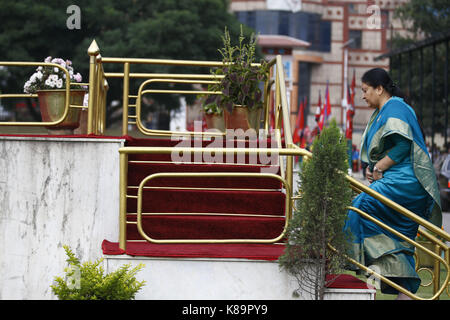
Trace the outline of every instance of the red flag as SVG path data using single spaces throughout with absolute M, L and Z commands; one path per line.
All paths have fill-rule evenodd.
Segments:
M 293 143 L 295 144 L 300 142 L 300 136 L 304 126 L 304 119 L 303 115 L 304 111 L 304 107 L 303 100 L 300 104 L 297 116 L 296 123 L 293 135 Z
M 325 104 L 321 109 L 318 125 L 321 132 L 323 129 L 323 128 L 325 120 Z
M 331 113 L 331 107 L 330 100 L 329 89 L 328 82 L 327 80 L 327 84 L 325 96 L 326 101 L 325 102 L 325 107 L 324 105 L 326 112 L 324 114 L 325 118 L 325 122 L 327 120 Z
M 353 105 L 354 98 L 354 94 L 349 91 L 351 91 L 350 87 L 347 87 L 347 98 L 346 117 L 346 121 L 345 126 L 346 130 L 345 133 L 346 139 L 352 140 L 353 122 L 353 117 L 355 113 L 354 104 Z M 352 80 L 352 86 L 354 89 L 354 85 Z
M 316 109 L 315 118 L 316 122 L 319 122 L 320 118 L 321 110 L 322 109 L 321 94 L 320 90 L 319 89 L 319 94 L 317 107 Z
M 351 105 L 354 107 L 355 88 L 356 87 L 355 76 L 355 70 L 353 70 L 353 78 L 352 80 L 350 90 L 351 88 Z

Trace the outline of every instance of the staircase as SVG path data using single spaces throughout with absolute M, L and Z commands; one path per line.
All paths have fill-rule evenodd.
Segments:
M 241 176 L 235 174 L 256 174 L 264 170 L 279 174 L 278 163 L 263 164 L 249 156 L 235 155 L 230 159 L 224 155 L 221 163 L 197 162 L 194 155 L 182 162 L 173 162 L 171 154 L 138 154 L 129 156 L 128 166 L 127 217 L 127 248 L 124 253 L 136 255 L 138 251 L 147 256 L 169 254 L 173 256 L 176 250 L 180 256 L 205 256 L 205 249 L 213 257 L 221 257 L 225 255 L 232 258 L 261 257 L 265 259 L 276 260 L 283 250 L 283 243 L 245 243 L 249 242 L 269 242 L 280 237 L 286 224 L 285 214 L 286 198 L 280 181 L 269 177 L 258 178 Z M 139 233 L 135 222 L 137 218 L 137 188 L 145 177 L 159 173 L 187 173 L 191 176 L 159 177 L 148 181 L 143 189 L 142 206 L 142 224 L 144 232 L 154 240 L 209 240 L 213 242 L 240 239 L 240 243 L 182 244 L 164 244 L 148 243 Z M 125 146 L 154 147 L 173 147 L 181 142 L 168 139 L 138 139 L 129 137 Z M 225 173 L 224 177 L 206 176 L 196 177 L 195 173 Z M 230 147 L 237 147 L 244 142 L 234 140 L 230 146 L 230 141 L 222 143 Z M 202 148 L 214 143 L 217 148 L 217 142 L 202 140 Z M 227 250 L 217 250 L 218 245 Z M 249 147 L 249 140 L 243 144 Z M 269 140 L 266 145 L 272 146 Z
M 150 286 L 148 292 L 144 291 L 136 298 L 149 299 L 291 299 L 296 286 L 295 281 L 280 271 L 276 261 L 284 249 L 283 231 L 286 225 L 286 194 L 281 181 L 270 176 L 257 177 L 251 176 L 262 172 L 280 174 L 278 159 L 265 164 L 257 157 L 235 154 L 230 158 L 225 155 L 208 160 L 194 155 L 184 155 L 181 163 L 178 154 L 130 154 L 128 159 L 126 217 L 126 248 L 121 250 L 119 243 L 105 239 L 101 244 L 107 267 L 113 269 L 125 261 L 134 264 L 143 263 L 148 265 L 143 274 Z M 357 278 L 340 277 L 329 290 L 329 299 L 336 295 L 333 290 L 350 290 L 353 298 L 371 299 L 375 293 Z M 198 141 L 182 141 L 183 146 L 222 147 L 254 147 L 255 141 L 241 140 L 225 141 L 219 146 L 219 140 L 214 138 Z M 164 138 L 143 139 L 127 137 L 126 147 L 171 147 L 180 146 L 180 142 Z M 145 183 L 142 194 L 142 230 L 155 242 L 149 242 L 139 233 L 137 225 L 138 187 L 143 179 L 154 174 L 159 174 Z M 155 292 L 152 283 L 161 281 L 165 279 Z M 256 141 L 270 148 L 272 141 Z M 265 290 L 260 289 L 262 284 L 268 285 Z M 197 286 L 190 282 L 197 278 Z M 209 176 L 219 172 L 221 176 Z M 354 290 L 359 290 L 355 297 Z M 186 276 L 190 279 L 186 284 Z

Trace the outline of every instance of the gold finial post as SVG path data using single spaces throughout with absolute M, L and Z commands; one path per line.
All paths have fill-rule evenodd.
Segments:
M 94 38 L 87 51 L 87 52 L 90 57 L 89 81 L 89 88 L 88 107 L 87 134 L 92 134 L 94 131 L 93 125 L 94 111 L 94 104 L 97 104 L 96 95 L 97 93 L 95 89 L 96 87 L 94 82 L 96 81 L 96 75 L 97 63 L 96 56 L 101 52 Z
M 94 39 L 89 47 L 87 51 L 90 56 L 96 56 L 100 51 L 100 50 L 95 40 L 96 39 Z

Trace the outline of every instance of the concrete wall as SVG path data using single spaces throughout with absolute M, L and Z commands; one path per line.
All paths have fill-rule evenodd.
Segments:
M 63 270 L 67 266 L 63 245 L 69 245 L 82 261 L 94 260 L 102 256 L 101 245 L 103 239 L 114 241 L 118 240 L 119 182 L 119 149 L 124 140 L 116 139 L 42 138 L 0 137 L 0 299 L 56 299 L 51 292 L 50 286 L 55 276 L 64 276 Z
M 136 300 L 310 300 L 315 298 L 311 292 L 301 291 L 300 296 L 292 295 L 299 287 L 296 279 L 285 271 L 281 270 L 277 261 L 267 261 L 240 259 L 175 258 L 153 258 L 122 256 L 105 256 L 105 271 L 110 272 L 116 270 L 124 264 L 129 264 L 133 267 L 144 263 L 144 268 L 140 270 L 137 276 L 139 281 L 146 279 L 146 284 L 136 295 Z M 326 289 L 324 297 L 325 300 L 375 300 L 376 289 Z

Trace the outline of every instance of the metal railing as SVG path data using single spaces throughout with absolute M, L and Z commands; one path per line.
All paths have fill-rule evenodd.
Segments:
M 292 216 L 292 208 L 297 197 L 292 194 L 293 164 L 294 157 L 300 156 L 308 158 L 312 157 L 312 153 L 293 144 L 292 140 L 286 92 L 281 57 L 279 56 L 271 62 L 271 66 L 276 66 L 274 101 L 275 101 L 275 129 L 277 141 L 281 147 L 281 139 L 280 128 L 284 130 L 284 147 L 276 148 L 197 148 L 169 147 L 165 148 L 155 147 L 124 147 L 119 150 L 121 159 L 121 191 L 120 246 L 124 249 L 126 245 L 126 239 L 125 235 L 126 229 L 126 167 L 128 154 L 168 154 L 172 152 L 192 154 L 209 152 L 226 154 L 231 153 L 235 154 L 242 153 L 247 155 L 254 154 L 264 154 L 275 153 L 280 157 L 285 156 L 286 168 L 281 168 L 283 183 L 286 188 L 287 205 L 285 218 L 289 220 Z M 437 299 L 448 286 L 450 274 L 449 269 L 450 260 L 448 247 L 441 241 L 427 232 L 425 228 L 450 242 L 450 235 L 429 222 L 373 190 L 351 177 L 346 176 L 351 186 L 356 192 L 365 192 L 398 212 L 413 220 L 423 227 L 419 232 L 427 236 L 435 244 L 438 251 L 444 253 L 444 258 L 414 241 L 401 234 L 362 211 L 356 208 L 350 207 L 349 208 L 406 241 L 421 249 L 434 258 L 436 263 L 433 273 L 434 295 L 429 299 Z M 346 256 L 348 260 L 363 270 L 414 299 L 424 299 L 412 293 L 371 269 Z M 264 112 L 264 128 L 268 131 L 268 115 L 270 111 L 267 103 Z M 446 275 L 441 286 L 439 284 L 441 263 L 446 271 Z M 247 239 L 227 239 L 220 242 L 254 242 Z M 200 242 L 216 242 L 216 240 L 191 240 L 187 241 L 193 243 Z M 148 179 L 153 179 L 155 176 L 148 176 L 142 182 L 139 188 L 142 189 Z M 149 237 L 139 228 L 142 236 L 148 241 L 156 241 Z M 141 203 L 142 191 L 135 198 Z M 170 79 L 169 74 L 163 77 L 158 76 L 159 79 Z M 140 90 L 141 94 L 145 92 L 143 83 Z M 284 236 L 288 222 L 280 236 Z M 177 174 L 178 177 L 187 176 L 187 174 Z M 187 242 L 182 240 L 175 240 L 175 242 Z M 138 216 L 141 209 L 138 205 Z M 159 80 L 145 82 L 151 83 Z M 266 84 L 266 89 L 271 86 Z M 330 246 L 331 251 L 335 249 Z M 256 242 L 261 240 L 254 240 Z
M 0 66 L 13 67 L 29 67 L 33 66 L 52 67 L 60 69 L 65 73 L 65 100 L 64 111 L 60 118 L 56 120 L 50 122 L 40 121 L 18 121 L 0 122 L 0 126 L 19 126 L 23 127 L 27 126 L 40 127 L 49 127 L 56 126 L 64 121 L 67 117 L 69 113 L 70 108 L 86 108 L 83 106 L 70 104 L 70 85 L 82 85 L 87 86 L 87 83 L 70 82 L 70 75 L 68 70 L 62 66 L 58 64 L 54 63 L 40 62 L 12 62 L 0 61 Z M 38 94 L 20 93 L 22 94 L 12 93 L 4 93 L 0 94 L 0 98 L 37 98 Z
M 291 217 L 292 207 L 292 183 L 293 157 L 287 157 L 285 167 L 283 159 L 278 158 L 283 155 L 278 148 L 209 148 L 145 147 L 124 147 L 119 150 L 120 156 L 120 229 L 119 244 L 122 249 L 126 249 L 126 224 L 137 224 L 138 230 L 142 238 L 152 242 L 167 243 L 273 243 L 282 239 L 285 235 L 287 224 Z M 191 240 L 187 239 L 169 240 L 156 240 L 147 235 L 142 228 L 142 202 L 143 190 L 147 181 L 163 176 L 165 177 L 172 176 L 182 177 L 193 176 L 222 177 L 227 176 L 261 178 L 270 178 L 278 180 L 282 185 L 286 193 L 285 208 L 285 225 L 282 232 L 276 237 L 272 239 L 225 239 Z M 246 154 L 249 150 L 253 150 L 253 154 L 271 156 L 275 154 L 281 167 L 281 175 L 262 173 L 176 173 L 164 173 L 151 175 L 144 178 L 138 188 L 138 196 L 127 194 L 128 185 L 127 180 L 128 155 L 133 154 L 162 154 L 179 153 L 190 154 L 219 153 L 223 155 L 232 154 Z M 145 89 L 145 87 L 157 82 L 199 84 L 210 84 L 218 82 L 218 78 L 214 75 L 154 74 L 129 74 L 129 63 L 138 63 L 201 66 L 215 67 L 224 65 L 220 62 L 182 61 L 167 60 L 103 58 L 103 62 L 124 63 L 124 73 L 105 74 L 106 76 L 123 77 L 124 82 L 129 82 L 130 77 L 148 78 L 140 84 L 137 95 L 130 95 L 128 91 L 128 85 L 124 85 L 123 104 L 126 111 L 129 98 L 136 98 L 136 104 L 131 106 L 137 109 L 132 121 L 143 134 L 157 136 L 170 136 L 191 135 L 197 138 L 212 135 L 226 137 L 226 132 L 197 132 L 193 131 L 181 132 L 175 132 L 163 130 L 152 130 L 145 127 L 140 120 L 141 114 L 140 100 L 144 94 L 152 93 L 187 94 L 221 94 L 221 91 L 213 91 Z M 275 94 L 277 107 L 275 111 L 278 127 L 275 128 L 277 145 L 282 146 L 282 141 L 279 126 L 283 117 L 289 117 L 286 109 L 281 108 L 281 103 L 287 104 L 284 87 L 284 76 L 283 72 L 277 72 Z M 135 198 L 137 202 L 137 221 L 127 221 L 127 213 L 126 204 L 128 198 Z M 267 81 L 264 85 L 264 107 L 262 111 L 264 115 L 269 114 L 269 101 L 270 87 L 274 81 Z M 129 122 L 129 113 L 124 111 L 122 133 L 126 135 Z M 281 55 L 269 63 L 270 68 L 276 65 L 278 70 L 283 70 Z M 283 121 L 284 129 L 290 132 L 289 121 Z M 292 144 L 292 137 L 288 135 L 285 139 L 285 144 Z M 269 117 L 263 117 L 265 129 L 269 126 L 268 121 Z M 309 154 L 305 149 L 303 154 Z
M 280 236 L 273 239 L 231 239 L 219 240 L 221 242 L 275 242 L 285 236 L 286 229 L 292 216 L 292 209 L 295 201 L 298 197 L 293 195 L 293 165 L 294 157 L 302 157 L 311 158 L 314 154 L 293 144 L 283 68 L 281 56 L 277 56 L 270 64 L 270 72 L 275 73 L 275 81 L 267 81 L 264 85 L 264 94 L 263 125 L 265 133 L 269 132 L 269 122 L 271 85 L 275 84 L 274 95 L 275 135 L 277 144 L 275 148 L 207 148 L 185 147 L 124 147 L 119 149 L 120 168 L 119 244 L 122 249 L 126 249 L 127 199 L 134 198 L 142 204 L 143 189 L 148 181 L 157 177 L 167 177 L 174 174 L 163 173 L 146 177 L 139 183 L 137 196 L 127 194 L 128 185 L 127 168 L 129 154 L 169 154 L 173 152 L 180 152 L 192 154 L 219 153 L 225 154 L 266 155 L 276 154 L 279 158 L 280 175 L 239 173 L 235 173 L 236 176 L 273 178 L 281 181 L 286 193 L 285 217 L 286 223 Z M 164 64 L 168 65 L 216 67 L 221 66 L 220 62 L 148 59 L 118 58 L 103 58 L 95 41 L 89 46 L 90 64 L 88 116 L 88 133 L 100 134 L 104 131 L 106 97 L 108 86 L 107 78 L 123 78 L 123 111 L 122 132 L 124 136 L 128 133 L 129 115 L 129 108 L 136 108 L 137 112 L 133 117 L 139 130 L 148 135 L 204 135 L 200 132 L 187 132 L 155 131 L 145 128 L 139 119 L 140 113 L 140 101 L 133 105 L 129 104 L 129 98 L 140 99 L 144 94 L 164 93 L 149 89 L 144 90 L 145 86 L 158 82 L 175 82 L 207 84 L 211 81 L 218 81 L 211 75 L 164 74 L 148 73 L 130 73 L 130 64 Z M 450 274 L 449 269 L 450 260 L 449 247 L 442 241 L 450 241 L 450 235 L 436 226 L 347 175 L 347 179 L 355 192 L 365 192 L 405 216 L 416 222 L 422 227 L 418 231 L 435 244 L 434 252 L 408 238 L 356 208 L 349 208 L 430 255 L 436 260 L 433 273 L 434 295 L 429 299 L 437 299 L 448 286 Z M 348 257 L 346 258 L 363 270 L 414 299 L 423 299 L 396 284 L 367 267 Z M 124 67 L 123 73 L 108 73 L 103 70 L 103 63 L 122 63 Z M 129 84 L 131 78 L 145 79 L 136 95 L 130 95 Z M 144 233 L 139 225 L 142 218 L 142 205 L 138 205 L 137 220 L 138 230 L 146 241 L 156 241 Z M 0 125 L 29 125 L 48 126 L 56 123 L 44 123 L 12 124 L 8 122 Z M 446 275 L 440 288 L 440 264 L 446 269 Z M 0 65 L 49 65 L 44 63 L 4 63 Z M 176 173 L 177 177 L 193 175 L 199 175 L 199 173 Z M 220 176 L 224 173 L 208 173 L 203 176 Z M 70 107 L 80 107 L 70 105 L 66 99 L 66 115 Z M 0 97 L 18 97 L 15 95 L 0 95 Z M 218 238 L 205 241 L 216 243 Z M 192 240 L 188 242 L 206 242 L 203 240 Z M 282 140 L 281 129 L 284 133 L 284 143 Z M 66 98 L 70 92 L 66 88 Z M 210 94 L 220 94 L 220 92 L 210 92 Z M 186 242 L 186 240 L 180 239 L 177 241 Z M 431 234 L 436 234 L 441 240 Z M 21 97 L 31 95 L 17 95 Z M 444 258 L 440 257 L 443 251 Z
M 89 86 L 88 109 L 87 130 L 87 134 L 103 135 L 106 127 L 106 112 L 107 92 L 110 87 L 106 78 L 102 63 L 101 64 L 102 59 L 99 48 L 95 40 L 93 41 L 88 49 L 88 55 L 90 56 L 89 75 Z

